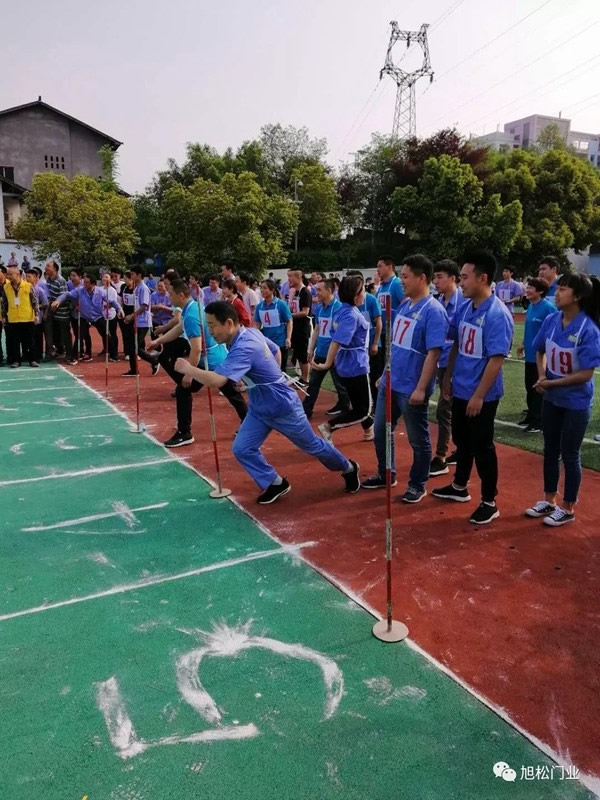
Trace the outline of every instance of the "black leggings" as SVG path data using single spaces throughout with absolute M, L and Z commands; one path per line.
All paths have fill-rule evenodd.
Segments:
M 346 390 L 350 401 L 351 408 L 332 418 L 329 423 L 332 430 L 360 423 L 365 430 L 369 429 L 373 424 L 371 394 L 368 374 L 349 377 L 337 376 Z

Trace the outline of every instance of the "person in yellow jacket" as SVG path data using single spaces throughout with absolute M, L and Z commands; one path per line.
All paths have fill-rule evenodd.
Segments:
M 32 347 L 33 343 L 34 324 L 38 313 L 38 302 L 32 285 L 21 276 L 21 272 L 18 266 L 7 266 L 7 278 L 2 287 L 0 297 L 1 315 L 5 324 L 7 355 L 7 360 L 12 368 L 20 367 L 23 360 L 28 362 L 32 368 L 40 366 L 34 359 Z

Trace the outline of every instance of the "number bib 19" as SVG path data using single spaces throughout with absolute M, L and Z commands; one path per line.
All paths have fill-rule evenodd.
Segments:
M 319 332 L 318 333 L 319 338 L 324 338 L 331 339 L 331 324 L 332 322 L 331 317 L 322 317 L 319 319 L 318 328 Z
M 482 329 L 467 322 L 462 322 L 459 327 L 459 352 L 463 355 L 472 358 L 480 359 L 483 358 L 483 342 Z
M 576 348 L 567 348 L 561 347 L 550 339 L 546 339 L 546 345 L 545 350 L 547 362 L 547 367 L 550 373 L 559 377 L 569 375 L 579 370 L 579 365 Z
M 259 310 L 259 316 L 261 323 L 262 327 L 276 327 L 281 324 L 278 309 L 274 309 L 264 310 Z
M 394 322 L 394 327 L 392 337 L 392 341 L 393 345 L 400 347 L 404 349 L 411 350 L 413 337 L 417 321 L 416 319 L 411 319 L 402 315 L 398 315 Z

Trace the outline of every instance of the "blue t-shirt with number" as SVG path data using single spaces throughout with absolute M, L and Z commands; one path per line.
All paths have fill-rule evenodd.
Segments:
M 370 328 L 369 335 L 369 346 L 373 343 L 376 327 L 377 318 L 382 316 L 382 312 L 381 307 L 376 297 L 370 293 L 366 293 L 365 298 L 365 302 L 361 305 L 357 307 L 360 313 L 362 314 L 369 324 Z
M 391 308 L 393 313 L 405 296 L 400 279 L 395 275 L 386 281 L 381 283 L 377 291 L 376 296 L 381 308 L 382 313 L 383 333 L 385 335 L 386 318 L 385 313 L 385 304 L 383 298 L 388 294 L 391 299 Z
M 367 374 L 369 370 L 369 358 L 367 348 L 367 342 L 369 326 L 365 319 L 355 306 L 343 302 L 335 317 L 332 340 L 340 344 L 335 360 L 335 367 L 339 377 L 355 377 Z
M 263 335 L 271 340 L 281 348 L 285 347 L 287 323 L 292 317 L 288 304 L 278 298 L 274 298 L 272 302 L 268 303 L 264 300 L 260 301 L 255 310 L 254 321 L 260 323 Z
M 326 306 L 322 304 L 317 305 L 314 310 L 314 319 L 318 332 L 318 336 L 315 351 L 315 356 L 319 357 L 326 358 L 332 338 L 334 318 L 342 305 L 340 301 L 333 299 L 331 303 Z

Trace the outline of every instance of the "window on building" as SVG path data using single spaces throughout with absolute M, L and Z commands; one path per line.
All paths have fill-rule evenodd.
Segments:
M 48 155 L 45 155 L 44 158 L 44 163 L 45 169 L 48 169 L 49 165 L 49 162 Z
M 14 167 L 10 166 L 0 166 L 0 177 L 6 178 L 6 179 L 14 182 Z

